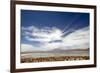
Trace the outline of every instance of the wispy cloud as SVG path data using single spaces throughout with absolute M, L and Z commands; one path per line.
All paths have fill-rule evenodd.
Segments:
M 34 41 L 45 42 L 49 42 L 53 40 L 60 40 L 62 35 L 62 31 L 59 29 L 55 27 L 51 28 L 49 27 L 45 27 L 41 29 L 42 28 L 33 27 L 35 26 L 31 26 L 29 27 L 25 27 L 27 28 L 23 27 L 22 30 L 24 30 L 23 34 L 24 33 L 26 39 L 30 41 Z M 35 37 L 35 38 L 34 39 L 34 37 Z
M 34 50 L 32 45 L 28 44 L 21 44 L 21 52 L 26 52 L 33 51 Z
M 67 47 L 70 49 L 85 49 L 89 48 L 89 27 L 87 27 L 77 30 L 74 32 L 64 37 L 63 39 L 64 47 L 65 45 L 67 49 Z
M 65 32 L 62 32 L 64 31 L 56 27 L 48 27 L 40 28 L 32 26 L 28 27 L 22 27 L 22 30 L 24 34 L 23 34 L 26 40 L 29 41 L 33 42 L 36 41 L 41 43 L 43 45 L 39 45 L 37 46 L 33 44 L 34 45 L 30 44 L 21 44 L 22 48 L 22 52 L 24 49 L 24 51 L 39 50 L 52 50 L 57 48 L 62 49 L 85 49 L 89 48 L 89 27 L 85 27 L 81 29 L 75 30 L 74 31 L 70 33 L 63 37 L 63 35 L 65 35 L 65 33 L 71 30 L 68 30 Z

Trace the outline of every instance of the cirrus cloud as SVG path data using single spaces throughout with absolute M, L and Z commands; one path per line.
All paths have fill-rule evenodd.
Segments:
M 46 51 L 55 49 L 59 48 L 60 49 L 85 49 L 89 48 L 89 28 L 88 26 L 81 29 L 75 30 L 73 32 L 66 35 L 64 34 L 69 31 L 68 29 L 66 32 L 62 32 L 64 31 L 56 27 L 48 27 L 40 28 L 33 26 L 29 26 L 31 27 L 23 27 L 22 29 L 24 34 L 23 34 L 25 39 L 30 42 L 30 41 L 33 42 L 37 41 L 38 42 L 42 44 L 41 46 L 40 44 L 37 46 L 33 44 L 21 44 L 22 48 L 22 51 L 29 51 L 40 50 L 44 50 Z M 66 36 L 63 36 L 64 35 Z

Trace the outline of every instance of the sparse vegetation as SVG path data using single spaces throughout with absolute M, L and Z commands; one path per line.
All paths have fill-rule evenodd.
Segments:
M 44 62 L 57 61 L 67 61 L 80 60 L 89 60 L 89 56 L 62 56 L 58 57 L 45 57 L 33 58 L 23 58 L 21 59 L 21 63 L 25 63 L 36 62 Z

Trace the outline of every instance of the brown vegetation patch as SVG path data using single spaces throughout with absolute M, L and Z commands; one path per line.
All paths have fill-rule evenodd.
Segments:
M 58 57 L 45 57 L 33 58 L 23 58 L 21 59 L 21 63 L 25 63 L 36 62 L 43 62 L 56 61 L 66 61 L 79 60 L 89 60 L 89 56 L 62 56 Z

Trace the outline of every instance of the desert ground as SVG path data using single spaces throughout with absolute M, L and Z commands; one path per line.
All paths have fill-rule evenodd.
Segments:
M 45 57 L 33 58 L 23 58 L 21 59 L 21 63 L 25 63 L 36 62 L 44 62 L 57 61 L 67 61 L 80 60 L 89 60 L 89 56 L 63 56 L 57 57 L 58 56 L 54 57 Z

